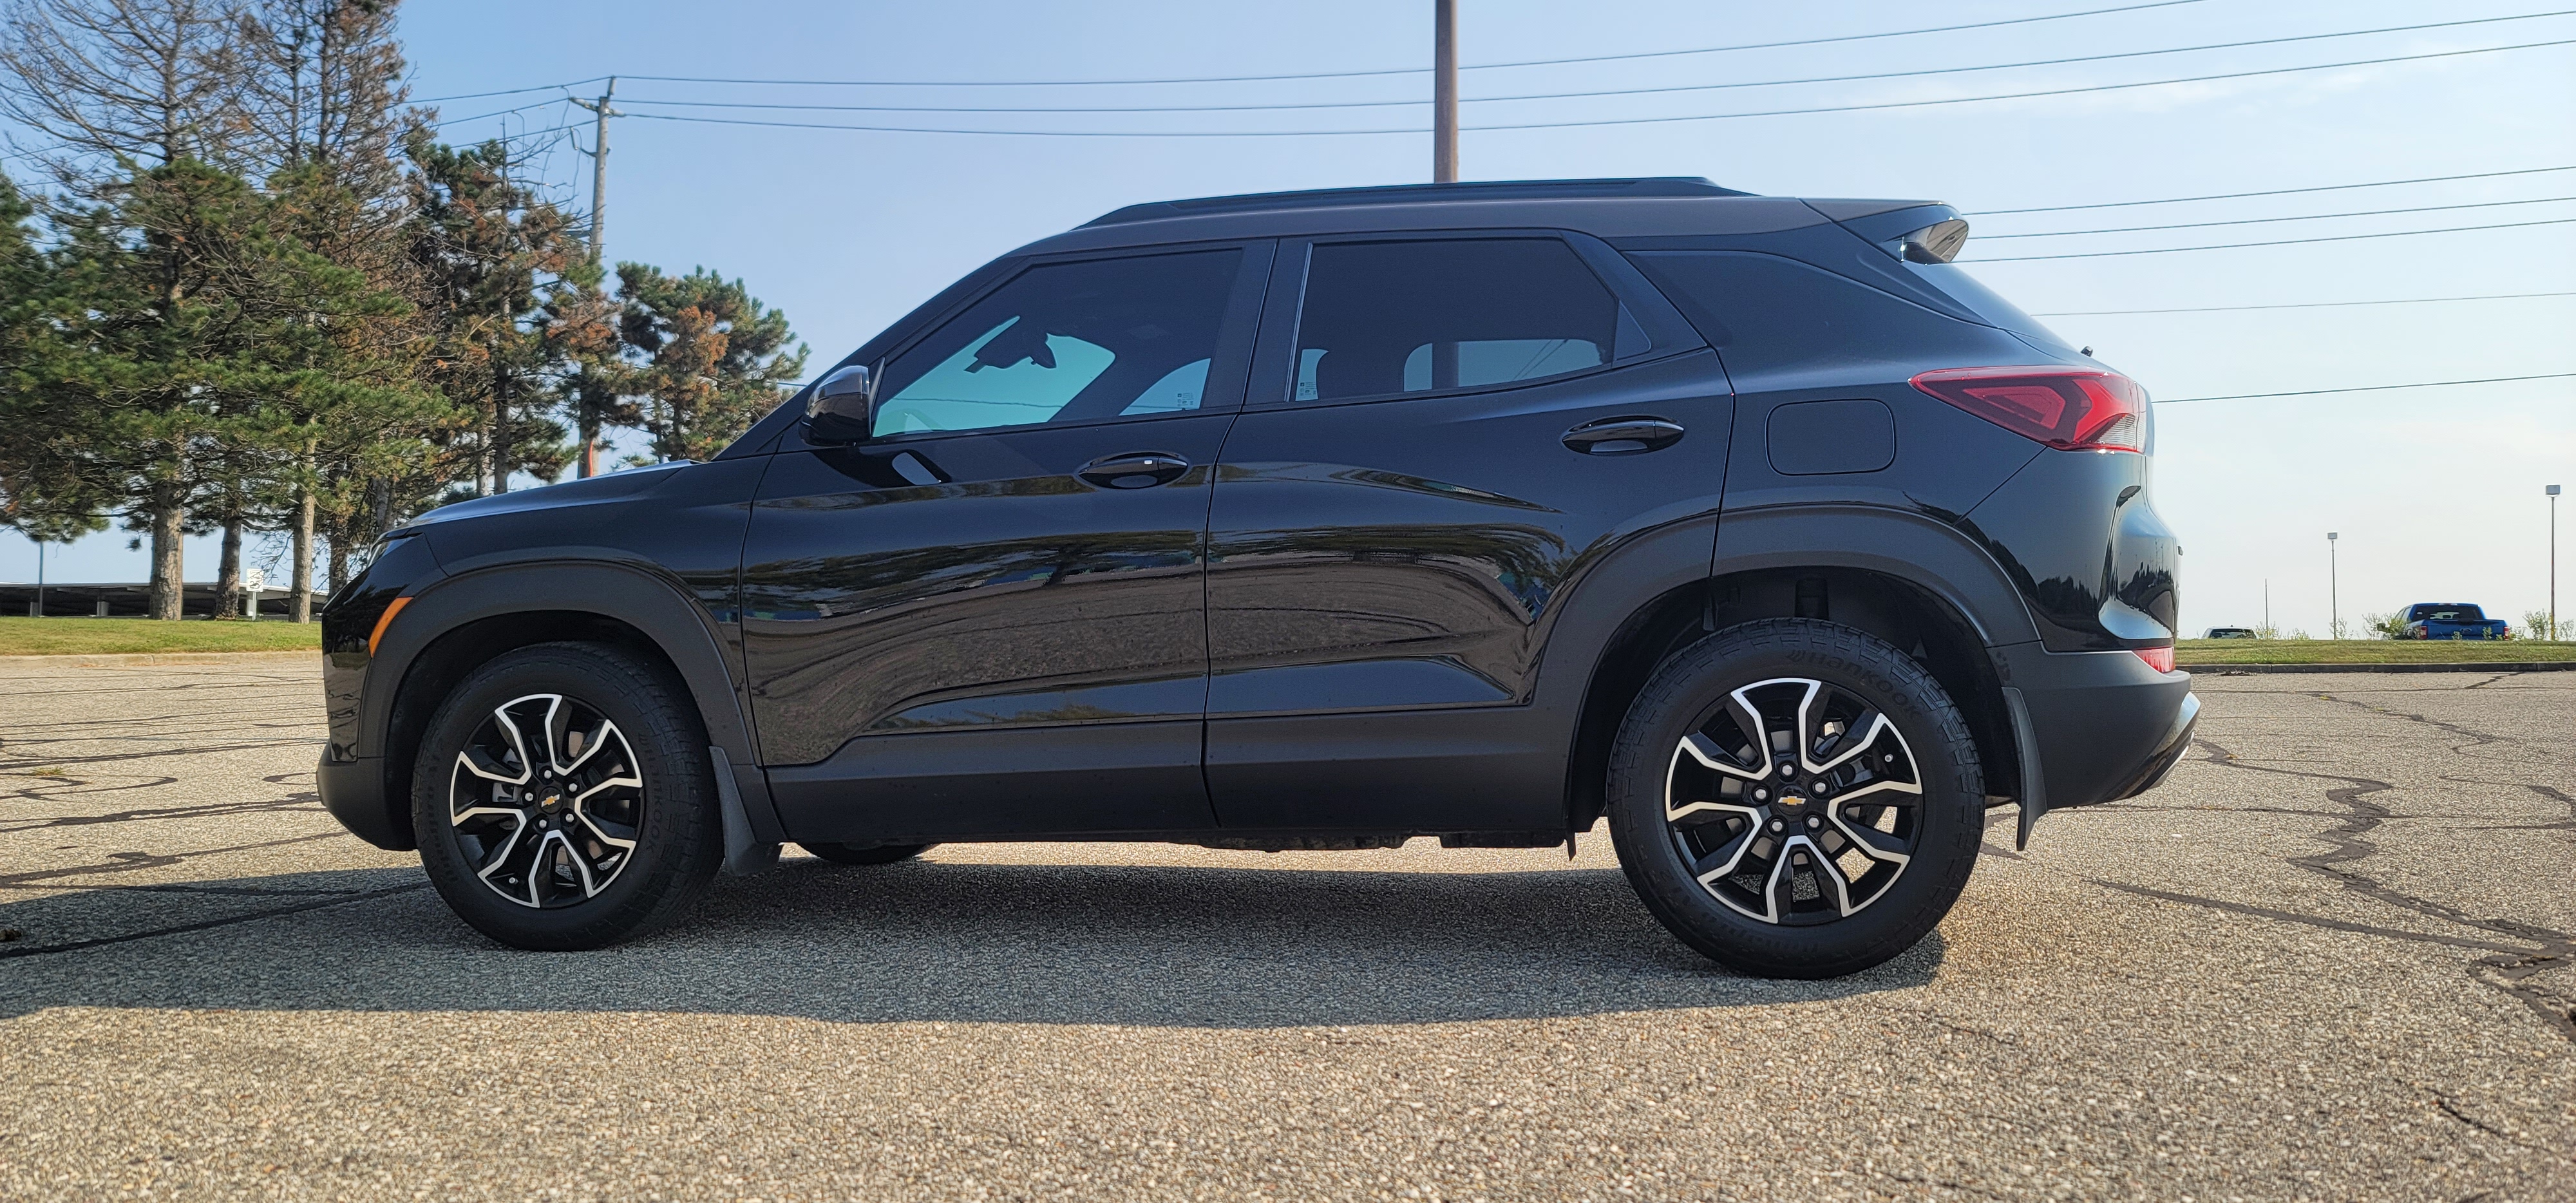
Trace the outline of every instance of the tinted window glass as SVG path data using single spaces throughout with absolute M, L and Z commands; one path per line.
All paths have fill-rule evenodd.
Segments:
M 2072 346 L 2043 324 L 1954 264 L 1920 264 L 1904 261 L 1907 268 L 1991 324 L 2054 348 L 2072 350 Z
M 1028 270 L 897 357 L 887 366 L 873 428 L 878 435 L 991 428 L 1195 410 L 1199 405 L 1243 252 L 1224 250 L 1041 266 Z
M 1622 317 L 1617 300 L 1564 243 L 1553 239 L 1524 238 L 1318 245 L 1312 249 L 1299 333 L 1297 399 L 1326 400 L 1501 384 L 1587 370 L 1609 361 L 1620 348 Z
M 1908 365 L 1930 350 L 1958 344 L 1963 337 L 2000 338 L 1987 328 L 1940 314 L 1891 294 L 1791 259 L 1756 252 L 1635 252 L 1629 256 L 1719 350 L 1728 371 L 1741 378 L 1779 371 L 1848 369 L 1883 364 Z

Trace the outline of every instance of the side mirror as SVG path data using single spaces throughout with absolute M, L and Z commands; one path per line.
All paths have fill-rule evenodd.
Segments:
M 819 383 L 809 396 L 806 407 L 807 439 L 812 442 L 827 445 L 863 442 L 871 436 L 874 382 L 869 368 L 863 365 L 851 365 L 836 370 Z

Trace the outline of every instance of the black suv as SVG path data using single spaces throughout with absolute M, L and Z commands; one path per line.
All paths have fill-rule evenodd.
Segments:
M 760 869 L 787 840 L 838 864 L 888 864 L 946 840 L 1158 840 L 1246 850 L 1379 848 L 1430 835 L 1453 847 L 1557 847 L 1604 817 L 1639 896 L 1681 940 L 1755 974 L 1826 977 L 1873 965 L 1916 943 L 1953 905 L 1978 855 L 1987 807 L 2017 802 L 2022 840 L 2044 809 L 2120 800 L 2152 787 L 2184 751 L 2199 707 L 2172 662 L 2177 544 L 2150 506 L 2146 395 L 1951 266 L 1967 226 L 1935 202 L 1762 198 L 1683 178 L 1435 185 L 1138 204 L 1000 258 L 919 307 L 716 457 L 451 505 L 394 532 L 324 614 L 330 735 L 318 788 L 347 828 L 384 849 L 417 849 L 445 901 L 478 930 L 522 948 L 592 948 L 680 916 L 718 872 Z

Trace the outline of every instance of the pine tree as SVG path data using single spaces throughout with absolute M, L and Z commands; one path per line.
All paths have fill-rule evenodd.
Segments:
M 418 308 L 372 257 L 347 253 L 344 233 L 372 225 L 365 200 L 335 181 L 320 164 L 305 164 L 271 180 L 271 237 L 261 295 L 269 324 L 260 362 L 272 375 L 262 408 L 265 444 L 280 453 L 264 484 L 272 511 L 290 514 L 299 569 L 296 602 L 309 604 L 313 536 L 327 531 L 333 590 L 346 582 L 351 553 L 421 507 L 436 489 L 419 478 L 442 478 L 447 469 L 433 440 L 459 428 L 463 416 L 420 376 L 429 345 Z M 300 622 L 308 611 L 301 603 L 293 607 Z
M 57 215 L 61 243 L 48 256 L 49 339 L 58 349 L 36 391 L 35 404 L 87 487 L 116 497 L 130 528 L 148 531 L 153 547 L 152 617 L 175 620 L 181 613 L 180 547 L 195 501 L 222 478 L 220 450 L 241 446 L 259 394 L 253 359 L 263 332 L 245 309 L 245 289 L 259 269 L 262 199 L 237 177 L 192 158 L 134 174 L 100 204 Z
M 642 408 L 631 398 L 637 387 L 637 372 L 625 359 L 625 346 L 620 337 L 623 308 L 599 288 L 596 264 L 585 260 L 570 267 L 571 279 L 548 298 L 541 325 L 555 373 L 554 397 L 561 410 L 571 417 L 579 450 L 578 475 L 584 479 L 598 474 L 597 451 L 603 434 L 608 427 L 638 427 L 643 421 Z
M 167 167 L 188 158 L 214 164 L 229 162 L 227 135 L 239 124 L 239 65 L 231 5 L 220 0 L 18 0 L 0 20 L 0 112 L 43 137 L 47 148 L 38 157 L 64 188 L 93 199 L 125 179 L 135 165 Z
M 36 542 L 65 542 L 106 528 L 102 513 L 114 501 L 81 475 L 75 430 L 53 420 L 41 409 L 49 393 L 41 386 L 55 368 L 63 350 L 51 336 L 49 267 L 29 224 L 35 210 L 12 181 L 0 175 L 0 429 L 12 432 L 0 442 L 0 528 L 15 529 Z
M 243 68 L 239 146 L 261 169 L 284 210 L 280 220 L 301 249 L 362 277 L 365 288 L 410 302 L 339 331 L 331 351 L 341 370 L 380 389 L 397 362 L 400 374 L 416 371 L 424 338 L 419 271 L 406 253 L 407 191 L 396 153 L 431 114 L 407 105 L 406 63 L 395 34 L 395 0 L 263 0 L 237 18 Z M 367 401 L 347 417 L 314 406 L 337 396 L 308 390 L 276 400 L 286 421 L 287 457 L 271 487 L 273 524 L 290 532 L 290 617 L 299 622 L 310 617 L 316 539 L 328 529 L 334 589 L 344 578 L 351 548 L 364 546 L 415 507 L 395 501 L 418 492 L 407 479 L 437 466 L 426 439 L 451 427 L 454 415 L 419 388 L 398 423 Z M 343 424 L 366 434 L 356 442 L 328 437 Z
M 476 493 L 507 492 L 511 475 L 524 470 L 551 481 L 571 458 L 562 427 L 548 413 L 555 399 L 548 385 L 549 343 L 536 323 L 581 252 L 568 220 L 521 178 L 505 144 L 494 141 L 459 150 L 416 136 L 410 146 L 412 204 L 410 252 L 424 279 L 424 312 L 435 347 L 428 377 L 451 402 L 481 415 L 471 438 L 477 462 Z
M 197 376 L 208 365 L 150 361 L 149 356 L 187 354 L 212 330 L 206 319 L 221 309 L 221 293 L 196 291 L 226 269 L 210 260 L 242 217 L 243 190 L 229 185 L 230 133 L 238 126 L 237 60 L 229 10 L 217 0 L 20 0 L 0 27 L 0 112 L 49 140 L 40 160 L 70 198 L 55 222 L 76 261 L 73 274 L 48 286 L 83 280 L 109 308 L 70 308 L 73 337 L 97 340 L 82 353 L 104 354 L 121 367 L 66 361 L 59 384 L 77 395 L 114 403 L 98 414 L 39 403 L 31 435 L 74 449 L 103 422 L 138 443 L 87 450 L 79 457 L 91 488 L 117 497 L 129 523 L 151 532 L 151 615 L 174 620 L 181 614 L 184 533 L 206 473 L 196 457 L 210 446 L 213 399 Z
M 740 280 L 728 281 L 702 267 L 676 279 L 645 263 L 621 263 L 618 268 L 622 306 L 621 337 L 644 361 L 631 386 L 644 400 L 643 427 L 651 436 L 654 457 L 663 460 L 707 460 L 782 401 L 782 387 L 802 374 L 807 352 L 801 344 L 794 345 L 787 318 L 777 309 L 764 309 Z

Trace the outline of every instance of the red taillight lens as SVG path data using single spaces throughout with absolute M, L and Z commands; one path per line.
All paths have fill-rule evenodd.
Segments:
M 2134 653 L 2152 668 L 2161 673 L 2169 673 L 2175 671 L 2175 649 L 2171 645 L 2160 647 L 2132 649 Z
M 1934 370 L 1912 377 L 1912 386 L 1970 413 L 2052 447 L 2071 450 L 2143 451 L 2146 437 L 2146 391 L 2126 377 L 2106 370 L 2053 367 L 1995 367 Z

